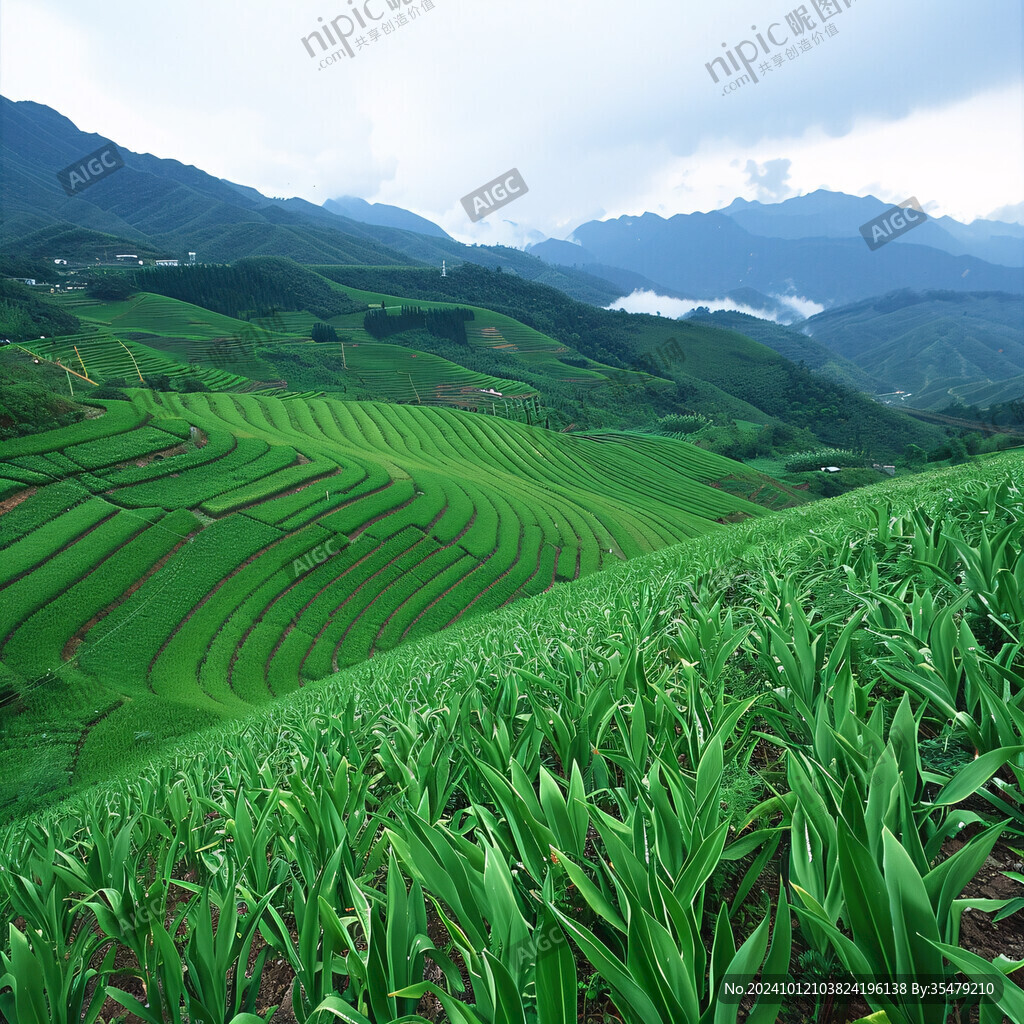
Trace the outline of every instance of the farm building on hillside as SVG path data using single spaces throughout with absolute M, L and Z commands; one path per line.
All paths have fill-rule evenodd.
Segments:
M 834 473 L 840 472 L 840 467 L 830 466 L 826 467 L 821 467 L 821 472 Z
M 156 260 L 155 265 L 159 267 L 179 267 L 179 260 L 175 259 L 170 260 Z

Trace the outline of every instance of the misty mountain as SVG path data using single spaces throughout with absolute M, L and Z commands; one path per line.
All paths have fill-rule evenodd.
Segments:
M 1024 369 L 1024 341 L 1021 330 L 1024 319 L 1024 300 L 1021 296 L 998 293 L 959 294 L 948 292 L 919 293 L 903 291 L 818 314 L 803 323 L 800 328 L 810 337 L 861 368 L 877 382 L 880 391 L 909 392 L 906 402 L 916 408 L 941 409 L 960 397 L 967 404 L 985 405 L 1021 398 L 1021 376 Z
M 817 237 L 860 239 L 859 228 L 892 206 L 873 197 L 858 197 L 822 190 L 807 195 L 792 198 L 776 205 L 738 199 L 720 211 L 753 235 L 769 237 L 796 239 Z M 947 216 L 930 219 L 910 233 L 893 241 L 899 244 L 925 245 L 954 255 L 970 255 L 994 264 L 1015 267 L 1024 267 L 1024 225 L 981 220 L 963 224 Z
M 79 131 L 71 121 L 50 107 L 30 101 L 14 102 L 0 96 L 0 176 L 2 180 L 3 252 L 88 260 L 107 252 L 127 251 L 182 258 L 190 251 L 198 252 L 200 261 L 228 262 L 249 256 L 283 256 L 306 264 L 440 265 L 443 258 L 452 266 L 464 261 L 510 270 L 523 277 L 559 288 L 581 301 L 604 306 L 621 294 L 620 287 L 584 271 L 555 267 L 513 248 L 462 245 L 434 227 L 429 235 L 390 225 L 362 222 L 298 198 L 272 199 L 249 187 L 214 177 L 195 167 L 118 147 L 126 166 L 71 197 L 59 185 L 56 173 L 112 140 Z M 79 248 L 54 252 L 44 245 L 59 238 Z M 400 211 L 391 217 L 410 224 L 415 215 Z M 388 213 L 366 203 L 375 215 Z
M 861 367 L 797 328 L 785 326 L 744 313 L 720 310 L 709 313 L 695 311 L 684 318 L 741 334 L 770 348 L 794 363 L 800 364 L 828 379 L 854 390 L 869 392 L 877 390 L 875 381 Z
M 372 204 L 360 198 L 349 196 L 345 196 L 334 199 L 329 199 L 323 204 L 323 208 L 334 214 L 362 223 L 397 228 L 425 235 L 450 239 L 449 235 L 435 223 L 400 207 L 377 203 Z
M 568 242 L 551 240 L 532 247 L 529 252 L 557 265 L 590 270 L 600 266 L 605 277 L 613 266 L 645 277 L 666 289 L 696 300 L 718 299 L 737 289 L 754 289 L 770 296 L 799 295 L 827 306 L 844 305 L 901 288 L 925 290 L 1024 292 L 1024 269 L 1019 266 L 1000 266 L 970 254 L 960 255 L 923 243 L 937 234 L 947 248 L 967 248 L 965 241 L 957 242 L 946 217 L 911 231 L 898 242 L 871 252 L 859 234 L 860 225 L 888 207 L 878 201 L 822 192 L 804 198 L 810 202 L 779 212 L 784 203 L 774 207 L 740 201 L 723 211 L 674 216 L 668 220 L 652 213 L 583 224 L 575 230 Z M 961 239 L 973 234 L 978 245 L 1012 258 L 1017 234 L 1015 225 L 983 226 L 956 225 Z

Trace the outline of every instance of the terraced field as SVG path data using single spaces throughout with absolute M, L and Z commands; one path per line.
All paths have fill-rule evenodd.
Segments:
M 189 375 L 200 379 L 212 390 L 252 390 L 252 379 L 259 381 L 262 367 L 253 359 L 257 345 L 308 339 L 305 321 L 313 319 L 306 314 L 289 314 L 273 320 L 250 324 L 172 298 L 142 292 L 123 302 L 103 302 L 78 295 L 62 296 L 60 304 L 81 319 L 83 329 L 78 334 L 40 340 L 23 346 L 41 358 L 53 360 L 97 383 L 115 376 L 130 382 L 162 373 L 173 379 Z M 257 389 L 281 395 L 287 390 L 280 386 Z
M 525 367 L 553 372 L 556 379 L 586 386 L 608 386 L 611 381 L 620 384 L 632 378 L 638 383 L 662 380 L 642 372 L 615 370 L 595 362 L 585 367 L 570 367 L 559 361 L 560 356 L 579 357 L 579 353 L 554 339 L 509 317 L 485 308 L 453 303 L 412 300 L 398 296 L 361 290 L 345 285 L 345 292 L 355 301 L 379 308 L 382 304 L 393 313 L 409 303 L 425 309 L 466 308 L 473 310 L 474 319 L 465 326 L 470 345 L 511 353 L 521 359 Z M 358 342 L 369 342 L 375 340 L 362 328 L 364 313 L 340 315 L 330 321 L 338 331 Z
M 371 341 L 353 342 L 345 346 L 345 358 L 348 372 L 353 373 L 365 387 L 380 397 L 395 401 L 435 405 L 449 405 L 500 412 L 503 398 L 522 399 L 538 393 L 523 382 L 473 372 L 447 359 L 397 344 Z
M 577 352 L 507 316 L 472 306 L 475 319 L 466 325 L 470 347 L 491 350 L 511 360 L 505 373 L 470 369 L 440 355 L 374 339 L 363 328 L 364 311 L 331 318 L 345 345 L 343 359 L 338 345 L 315 345 L 309 336 L 316 318 L 307 312 L 287 312 L 246 322 L 175 299 L 143 292 L 121 302 L 101 301 L 77 293 L 57 297 L 58 303 L 80 318 L 83 328 L 77 335 L 41 340 L 25 346 L 33 355 L 55 361 L 86 380 L 73 381 L 75 387 L 88 391 L 88 382 L 120 377 L 131 385 L 161 373 L 175 382 L 188 375 L 199 379 L 211 390 L 306 398 L 353 392 L 365 398 L 483 411 L 517 421 L 532 421 L 521 403 L 532 398 L 545 407 L 548 390 L 572 394 L 585 402 L 594 389 L 620 388 L 631 383 L 671 387 L 671 383 L 646 373 L 612 368 L 590 361 L 584 366 L 567 366 L 562 357 L 580 358 Z M 409 299 L 346 288 L 352 300 L 397 311 Z M 415 303 L 425 308 L 453 307 L 451 303 Z M 515 376 L 520 366 L 525 380 Z
M 317 400 L 297 402 L 243 394 L 166 394 L 137 390 L 131 403 L 109 402 L 99 418 L 0 445 L 0 473 L 8 500 L 0 517 L 0 663 L 29 685 L 64 686 L 63 770 L 71 772 L 102 761 L 117 736 L 170 732 L 196 720 L 229 716 L 398 645 L 614 563 L 800 499 L 737 464 L 675 440 L 610 433 L 588 437 L 550 433 L 498 418 L 424 407 Z M 18 744 L 10 742 L 3 767 L 17 775 Z M 760 505 L 729 491 L 746 490 Z

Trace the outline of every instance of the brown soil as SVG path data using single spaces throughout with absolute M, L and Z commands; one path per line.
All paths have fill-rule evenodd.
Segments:
M 36 493 L 37 487 L 30 487 L 0 502 L 0 516 L 10 511 L 18 505 Z
M 996 924 L 992 920 L 995 915 L 969 909 L 961 918 L 960 945 L 990 961 L 1001 954 L 1014 961 L 1024 959 L 1024 912 L 1019 912 Z M 1009 871 L 1021 873 L 1024 869 L 1021 856 L 1000 841 L 963 894 L 963 898 L 1010 899 L 1024 895 L 1024 886 L 1003 874 Z M 965 843 L 959 839 L 950 839 L 943 846 L 943 859 L 956 853 Z M 1015 983 L 1024 988 L 1024 967 L 1010 976 Z
M 122 604 L 151 577 L 165 565 L 176 552 L 196 534 L 192 533 L 176 545 L 163 557 L 159 560 L 141 577 L 130 586 L 120 597 L 96 614 L 67 641 L 62 652 L 63 660 L 68 661 L 74 656 L 79 646 L 83 643 L 87 633 L 99 622 Z
M 174 446 L 155 452 L 150 453 L 136 459 L 132 459 L 122 462 L 116 464 L 114 468 L 126 468 L 130 466 L 141 468 L 149 465 L 159 457 L 164 458 L 169 458 L 185 453 L 188 449 L 186 444 L 181 443 Z

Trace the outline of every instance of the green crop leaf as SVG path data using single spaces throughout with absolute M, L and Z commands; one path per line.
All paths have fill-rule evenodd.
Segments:
M 654 1003 L 624 964 L 598 939 L 589 931 L 579 925 L 556 908 L 552 908 L 565 930 L 600 974 L 609 984 L 618 997 L 616 1001 L 619 1008 L 632 1013 L 632 1020 L 652 1023 L 671 1024 L 660 1015 Z
M 934 947 L 959 970 L 976 982 L 992 981 L 994 974 L 1002 974 L 999 968 L 973 953 L 955 946 L 929 940 Z M 1013 1021 L 1024 1021 L 1024 991 L 1008 978 L 1003 977 L 999 983 L 1002 991 L 999 997 L 994 1000 L 997 1006 Z
M 534 937 L 537 942 L 536 984 L 537 1016 L 539 1024 L 574 1024 L 577 1020 L 577 975 L 575 959 L 563 932 L 550 910 L 546 907 L 539 919 L 538 925 L 540 936 L 535 932 Z
M 934 805 L 945 806 L 956 804 L 968 798 L 976 792 L 1001 768 L 1024 751 L 1023 745 L 1001 747 L 988 752 L 978 757 L 962 769 L 942 788 L 933 801 Z

